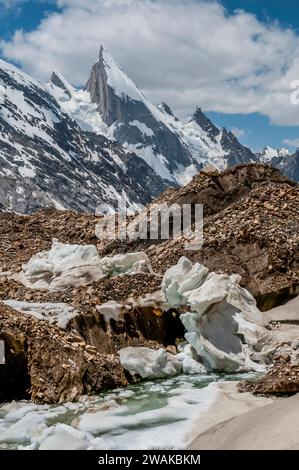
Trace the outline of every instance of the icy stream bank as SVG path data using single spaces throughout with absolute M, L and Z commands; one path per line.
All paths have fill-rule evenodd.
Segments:
M 26 401 L 3 404 L 0 408 L 0 449 L 143 449 L 185 449 L 192 440 L 192 430 L 216 399 L 218 387 L 217 381 L 238 380 L 246 375 L 199 374 L 191 376 L 182 375 L 174 378 L 143 383 L 116 390 L 78 403 L 71 403 L 60 406 L 36 405 Z

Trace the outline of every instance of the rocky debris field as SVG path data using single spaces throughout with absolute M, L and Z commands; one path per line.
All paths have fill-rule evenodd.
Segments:
M 287 354 L 283 354 L 274 364 L 273 368 L 265 375 L 258 380 L 254 381 L 249 381 L 249 380 L 241 382 L 239 389 L 242 391 L 248 391 L 257 395 L 291 395 L 299 392 L 299 368 L 298 357 L 295 363 Z
M 255 296 L 261 309 L 266 310 L 280 304 L 291 295 L 295 295 L 299 280 L 299 186 L 288 180 L 275 169 L 265 165 L 239 165 L 220 174 L 199 174 L 185 187 L 178 189 L 171 188 L 161 195 L 154 203 L 180 204 L 191 203 L 204 204 L 204 241 L 202 249 L 198 251 L 186 251 L 185 246 L 185 239 L 179 238 L 147 244 L 142 240 L 128 244 L 113 242 L 99 243 L 99 249 L 104 255 L 133 250 L 145 249 L 154 270 L 161 273 L 167 268 L 176 263 L 181 256 L 186 256 L 193 261 L 198 261 L 216 272 L 237 273 L 241 275 L 241 284 Z
M 151 293 L 156 291 L 160 288 L 162 276 L 156 275 L 144 274 L 140 273 L 133 276 L 125 274 L 121 276 L 101 279 L 92 283 L 87 286 L 81 286 L 74 288 L 68 288 L 63 290 L 51 291 L 44 291 L 29 289 L 19 282 L 6 276 L 0 277 L 0 300 L 4 300 L 8 298 L 21 301 L 40 302 L 65 302 L 70 303 L 79 311 L 87 313 L 91 307 L 108 301 L 112 299 L 116 301 L 123 301 L 130 297 L 137 297 L 147 293 Z
M 189 203 L 200 203 L 204 205 L 204 243 L 201 251 L 186 251 L 184 245 L 185 241 L 180 238 L 172 240 L 109 241 L 103 242 L 96 239 L 95 232 L 98 217 L 71 212 L 46 209 L 29 216 L 4 213 L 0 214 L 0 272 L 20 270 L 23 263 L 36 253 L 50 248 L 53 237 L 64 243 L 93 244 L 98 246 L 100 255 L 104 256 L 136 251 L 145 250 L 156 273 L 161 275 L 182 256 L 186 255 L 193 261 L 199 261 L 214 271 L 240 274 L 242 278 L 241 283 L 257 298 L 259 306 L 263 309 L 272 308 L 295 292 L 299 277 L 299 190 L 297 185 L 267 165 L 241 165 L 218 174 L 199 173 L 187 186 L 177 189 L 169 188 L 154 203 L 180 204 Z M 112 296 L 117 300 L 118 292 L 128 292 L 131 286 L 117 288 Z M 137 281 L 136 289 L 151 292 L 151 282 L 139 288 Z M 100 293 L 105 296 L 106 287 Z M 108 279 L 107 284 L 113 285 Z
M 193 261 L 199 261 L 210 269 L 220 272 L 237 273 L 242 276 L 242 284 L 258 299 L 260 308 L 267 309 L 279 304 L 284 297 L 296 291 L 299 281 L 299 191 L 297 186 L 293 186 L 283 183 L 264 182 L 253 187 L 249 193 L 238 201 L 231 204 L 223 210 L 205 219 L 204 226 L 204 243 L 201 251 L 190 251 L 187 256 Z M 148 249 L 147 253 L 152 263 L 153 268 L 157 270 L 171 266 L 181 256 L 185 253 L 183 240 L 174 239 Z
M 21 269 L 21 264 L 29 260 L 29 258 L 38 252 L 50 249 L 53 238 L 57 238 L 60 242 L 77 244 L 96 244 L 97 240 L 95 234 L 95 225 L 98 219 L 91 215 L 68 211 L 61 211 L 54 209 L 47 208 L 39 211 L 31 215 L 20 215 L 4 212 L 0 214 L 0 273 L 5 271 Z
M 128 379 L 117 355 L 118 349 L 130 347 L 168 348 L 170 353 L 175 353 L 186 332 L 181 319 L 187 308 L 185 303 L 167 305 L 159 293 L 162 279 L 167 269 L 177 264 L 182 257 L 186 257 L 193 263 L 198 262 L 215 273 L 240 274 L 240 282 L 256 299 L 261 310 L 267 310 L 283 303 L 298 294 L 299 278 L 299 203 L 298 186 L 269 166 L 252 164 L 238 166 L 220 174 L 210 170 L 199 174 L 184 188 L 166 190 L 155 202 L 171 204 L 204 203 L 204 241 L 202 249 L 195 251 L 186 250 L 184 237 L 167 240 L 105 241 L 97 239 L 95 229 L 99 217 L 71 212 L 48 209 L 26 216 L 9 213 L 0 213 L 0 312 L 0 339 L 5 339 L 8 364 L 0 368 L 0 377 L 10 385 L 2 390 L 2 399 L 23 398 L 29 396 L 36 402 L 57 402 L 77 400 L 80 395 L 126 384 Z M 99 257 L 144 251 L 150 262 L 150 271 L 104 275 L 101 279 L 78 286 L 58 289 L 37 289 L 26 287 L 22 282 L 23 265 L 38 253 L 50 250 L 53 238 L 64 244 L 97 246 Z M 9 308 L 4 302 L 20 301 L 32 304 L 38 309 L 40 304 L 65 304 L 72 307 L 75 313 L 67 323 L 65 330 L 47 322 Z M 297 370 L 294 363 L 289 370 L 278 364 L 264 377 L 268 384 L 279 383 L 287 390 L 288 377 Z M 237 312 L 227 307 L 224 295 L 213 297 L 213 308 L 205 310 L 217 317 L 225 305 L 227 321 L 236 329 L 235 321 L 228 319 Z M 211 327 L 208 321 L 200 327 L 210 337 Z M 218 345 L 222 326 L 220 321 L 218 332 L 213 338 Z M 236 354 L 243 354 L 243 346 L 234 343 Z M 269 331 L 276 330 L 275 321 L 266 325 Z M 192 355 L 186 359 L 186 369 L 194 361 Z M 202 350 L 195 337 L 195 349 Z M 211 345 L 208 354 L 216 353 Z M 237 358 L 233 364 L 245 363 Z M 18 394 L 13 395 L 17 383 Z M 273 394 L 280 391 L 273 386 Z M 239 283 L 238 278 L 228 282 Z M 261 383 L 259 390 L 267 387 Z M 186 281 L 191 281 L 187 272 Z M 249 388 L 257 385 L 245 385 Z

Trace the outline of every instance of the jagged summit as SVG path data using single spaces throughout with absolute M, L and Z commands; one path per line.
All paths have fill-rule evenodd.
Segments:
M 54 70 L 51 75 L 50 79 L 50 83 L 56 87 L 60 88 L 70 99 L 72 95 L 72 90 L 73 88 L 68 82 L 65 78 L 58 70 Z
M 149 165 L 164 180 L 171 184 L 185 184 L 205 165 L 212 164 L 221 170 L 232 164 L 241 163 L 250 163 L 255 157 L 250 150 L 245 148 L 228 132 L 220 130 L 204 113 L 198 105 L 191 122 L 185 124 L 176 117 L 168 104 L 163 101 L 157 106 L 153 105 L 115 61 L 108 51 L 101 45 L 99 49 L 98 57 L 91 70 L 90 76 L 84 89 L 73 91 L 71 99 L 67 103 L 65 92 L 60 100 L 59 96 L 61 88 L 55 87 L 55 96 L 60 102 L 65 111 L 75 119 L 83 129 L 89 130 L 103 134 L 117 141 L 129 151 L 133 151 Z
M 87 133 L 83 126 L 84 122 L 74 119 L 72 112 L 76 111 L 76 117 L 95 119 L 95 115 L 86 116 L 93 108 L 84 92 L 73 89 L 59 72 L 52 73 L 52 81 L 45 85 L 41 85 L 13 66 L 1 61 L 0 70 L 0 207 L 20 213 L 30 213 L 42 207 L 55 207 L 61 209 L 71 209 L 93 213 L 98 205 L 104 203 L 116 204 L 118 199 L 125 196 L 128 204 L 136 205 L 147 201 L 159 193 L 166 185 L 155 173 L 152 168 L 134 154 L 126 152 L 121 145 L 93 132 Z
M 216 138 L 220 133 L 220 131 L 218 127 L 214 125 L 210 119 L 203 113 L 202 109 L 198 106 L 191 120 L 195 122 L 198 126 L 200 126 L 203 131 L 207 132 L 212 140 L 215 140 Z
M 160 110 L 149 101 L 126 74 L 107 51 L 101 45 L 98 59 L 93 66 L 85 89 L 90 95 L 91 102 L 97 104 L 97 110 L 105 124 L 110 127 L 114 138 L 129 150 L 135 152 L 151 166 L 160 177 L 174 184 L 179 182 L 177 175 L 194 162 L 191 153 L 182 141 L 169 121 L 169 116 Z
M 157 107 L 158 109 L 167 115 L 173 118 L 174 118 L 175 121 L 179 121 L 168 104 L 162 101 Z
M 103 59 L 104 52 L 104 48 L 102 44 L 101 43 L 99 50 L 99 60 Z
M 115 62 L 110 54 L 101 46 L 100 46 L 98 59 L 92 67 L 89 79 L 86 84 L 85 89 L 90 94 L 91 102 L 98 104 L 98 110 L 104 120 L 109 126 L 123 116 L 123 112 L 121 104 L 122 99 L 126 102 L 129 100 L 143 101 L 144 97 L 132 81 L 122 70 L 119 65 Z

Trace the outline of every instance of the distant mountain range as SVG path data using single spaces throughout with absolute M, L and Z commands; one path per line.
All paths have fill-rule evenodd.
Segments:
M 209 163 L 221 170 L 235 164 L 262 161 L 276 165 L 290 177 L 299 179 L 298 155 L 272 151 L 268 148 L 261 155 L 256 155 L 249 149 L 241 144 L 232 132 L 216 127 L 198 106 L 190 122 L 185 123 L 179 120 L 165 102 L 155 106 L 150 102 L 114 61 L 101 46 L 98 60 L 92 67 L 90 76 L 84 88 L 76 90 L 58 71 L 54 71 L 49 82 L 43 85 L 5 61 L 0 60 L 0 208 L 27 214 L 44 206 L 93 212 L 100 203 L 114 205 L 123 197 L 132 210 L 149 202 L 168 186 L 185 185 L 201 169 Z
M 289 150 L 285 148 L 279 149 L 274 149 L 268 146 L 266 146 L 261 154 L 257 154 L 258 158 L 262 163 L 266 163 L 278 168 L 283 173 L 291 179 L 295 181 L 299 181 L 299 150 L 296 150 L 293 154 L 289 152 Z

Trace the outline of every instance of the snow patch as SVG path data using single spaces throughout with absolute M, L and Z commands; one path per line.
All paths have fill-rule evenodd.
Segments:
M 71 306 L 65 303 L 33 303 L 22 301 L 10 300 L 6 300 L 2 302 L 12 308 L 20 312 L 20 313 L 32 316 L 40 320 L 45 320 L 52 324 L 57 324 L 58 327 L 65 329 L 70 320 L 76 317 L 78 314 L 75 309 Z
M 141 131 L 141 133 L 149 137 L 150 137 L 154 136 L 154 132 L 148 127 L 143 123 L 139 121 L 135 120 L 129 123 L 129 125 L 136 127 Z

